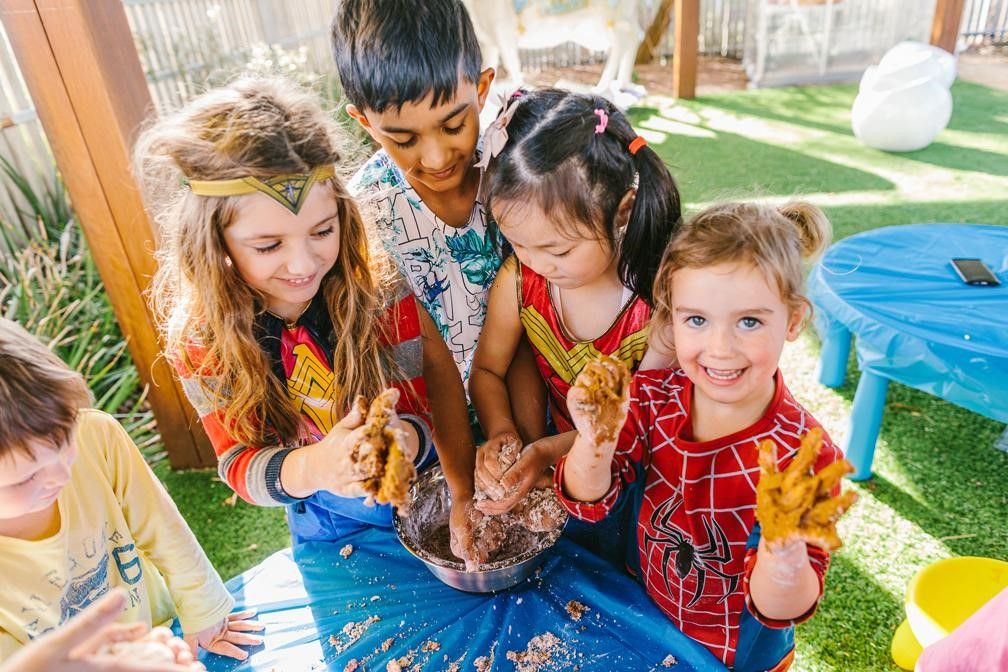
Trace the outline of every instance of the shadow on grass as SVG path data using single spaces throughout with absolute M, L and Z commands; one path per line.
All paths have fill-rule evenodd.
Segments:
M 891 662 L 889 650 L 892 633 L 904 617 L 903 602 L 895 598 L 869 574 L 847 557 L 842 550 L 833 555 L 827 576 L 824 596 L 814 617 L 798 627 L 796 634 L 799 664 L 802 660 L 813 660 L 817 662 L 816 670 L 830 669 L 847 672 L 876 672 L 900 669 Z M 844 586 L 846 590 L 831 590 L 831 586 Z M 873 633 L 872 637 L 866 641 L 864 633 Z M 851 619 L 857 619 L 857 626 L 852 628 Z M 809 669 L 798 665 L 795 669 Z
M 787 195 L 805 192 L 881 191 L 895 189 L 893 183 L 874 174 L 808 155 L 801 152 L 750 139 L 738 134 L 704 128 L 702 124 L 698 126 L 716 138 L 671 134 L 663 141 L 651 145 L 667 164 L 678 182 L 685 201 L 689 202 L 742 197 L 757 194 L 764 196 Z M 653 116 L 661 116 L 661 112 L 655 108 L 640 107 L 631 110 L 632 123 L 641 128 L 648 128 L 644 121 Z
M 953 555 L 974 555 L 1008 559 L 1008 524 L 1004 516 L 1008 501 L 1008 455 L 993 447 L 1004 428 L 1003 424 L 902 384 L 890 381 L 880 435 L 881 444 L 876 447 L 872 478 L 860 484 L 873 497 L 945 545 Z M 859 375 L 852 352 L 845 384 L 835 391 L 847 400 L 853 400 Z

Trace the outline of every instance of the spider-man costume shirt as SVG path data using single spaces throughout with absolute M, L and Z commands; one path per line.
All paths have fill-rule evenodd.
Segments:
M 756 557 L 760 531 L 755 519 L 756 485 L 759 478 L 758 444 L 767 438 L 777 443 L 780 469 L 787 467 L 797 450 L 802 436 L 819 423 L 790 396 L 779 371 L 775 374 L 776 393 L 762 417 L 748 429 L 704 443 L 692 440 L 690 414 L 692 383 L 680 370 L 640 371 L 632 379 L 630 413 L 621 433 L 612 466 L 613 481 L 609 492 L 596 503 L 582 503 L 565 498 L 562 491 L 563 460 L 554 475 L 558 494 L 572 516 L 589 521 L 602 520 L 615 504 L 622 489 L 643 474 L 644 488 L 636 524 L 641 580 L 652 599 L 684 633 L 701 643 L 733 670 L 785 670 L 793 657 L 793 625 L 813 615 L 816 606 L 794 621 L 774 621 L 759 614 L 749 598 L 748 582 Z M 813 468 L 818 471 L 843 457 L 824 433 L 822 449 Z M 820 579 L 820 596 L 829 555 L 815 546 L 807 547 L 811 563 Z

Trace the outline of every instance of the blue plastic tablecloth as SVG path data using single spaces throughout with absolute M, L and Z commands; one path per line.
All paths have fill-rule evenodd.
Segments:
M 552 651 L 552 663 L 537 669 L 597 671 L 621 670 L 722 671 L 726 669 L 711 653 L 676 629 L 632 579 L 603 560 L 562 538 L 550 552 L 540 572 L 511 590 L 494 595 L 467 594 L 444 585 L 400 545 L 393 532 L 371 529 L 351 535 L 337 544 L 311 543 L 275 554 L 227 584 L 240 608 L 257 608 L 259 620 L 267 626 L 264 646 L 255 648 L 245 663 L 205 654 L 203 660 L 210 672 L 331 670 L 342 672 L 353 658 L 364 665 L 361 669 L 384 672 L 388 661 L 406 656 L 421 670 L 442 672 L 458 662 L 458 672 L 473 672 L 476 657 L 494 655 L 493 670 L 515 670 L 515 664 L 506 658 L 509 651 L 524 652 L 532 638 L 550 631 L 563 642 Z M 581 602 L 591 609 L 576 621 L 565 610 L 569 600 Z M 364 622 L 356 641 L 343 628 Z M 353 545 L 353 553 L 345 559 L 338 552 L 344 543 Z M 669 668 L 661 664 L 670 654 L 677 662 Z M 396 638 L 385 652 L 381 645 L 390 637 Z
M 970 224 L 920 224 L 876 229 L 846 238 L 833 245 L 809 276 L 809 296 L 817 307 L 815 319 L 820 333 L 827 333 L 835 320 L 855 334 L 859 367 L 929 393 L 1003 422 L 1008 422 L 1008 227 Z M 981 258 L 1003 284 L 994 287 L 965 285 L 949 263 L 953 257 Z

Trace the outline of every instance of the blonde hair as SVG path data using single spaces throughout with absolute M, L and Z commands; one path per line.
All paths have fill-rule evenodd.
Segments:
M 759 269 L 769 284 L 778 288 L 782 300 L 789 310 L 811 310 L 811 303 L 805 295 L 803 286 L 804 264 L 818 256 L 829 243 L 831 232 L 830 222 L 819 208 L 805 202 L 792 202 L 776 207 L 753 203 L 732 202 L 713 206 L 694 216 L 678 231 L 665 250 L 656 278 L 654 290 L 656 302 L 655 320 L 660 324 L 668 324 L 671 318 L 672 306 L 672 274 L 679 269 L 705 267 L 723 263 L 739 262 L 748 263 Z
M 217 408 L 225 408 L 225 426 L 240 441 L 260 446 L 278 440 L 289 445 L 303 440 L 302 421 L 283 384 L 271 371 L 271 366 L 255 335 L 255 318 L 265 310 L 264 297 L 241 278 L 228 259 L 222 232 L 235 221 L 240 196 L 212 197 L 197 196 L 184 186 L 184 180 L 223 180 L 251 176 L 262 178 L 309 171 L 326 164 L 341 170 L 343 131 L 329 114 L 322 110 L 314 94 L 280 78 L 245 78 L 197 97 L 176 113 L 156 121 L 140 135 L 134 150 L 134 162 L 144 199 L 159 228 L 159 268 L 152 281 L 149 297 L 160 323 L 166 354 L 187 372 L 196 376 L 202 389 Z M 323 279 L 322 289 L 333 328 L 333 370 L 340 374 L 338 409 L 359 393 L 371 397 L 383 388 L 390 359 L 384 351 L 381 317 L 394 281 L 394 267 L 385 253 L 371 243 L 361 213 L 338 176 L 325 181 L 338 205 L 340 252 L 336 263 Z M 191 355 L 192 345 L 202 351 L 198 362 Z
M 42 440 L 57 448 L 66 443 L 73 431 L 79 410 L 92 403 L 92 395 L 82 376 L 70 368 L 56 355 L 17 323 L 0 317 L 0 457 L 11 454 L 16 450 L 33 458 L 30 442 Z

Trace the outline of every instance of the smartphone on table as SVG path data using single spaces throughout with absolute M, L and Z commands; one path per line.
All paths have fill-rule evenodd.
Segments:
M 952 266 L 963 282 L 970 285 L 985 286 L 990 286 L 999 285 L 1000 283 L 989 267 L 979 258 L 953 258 L 951 261 Z

